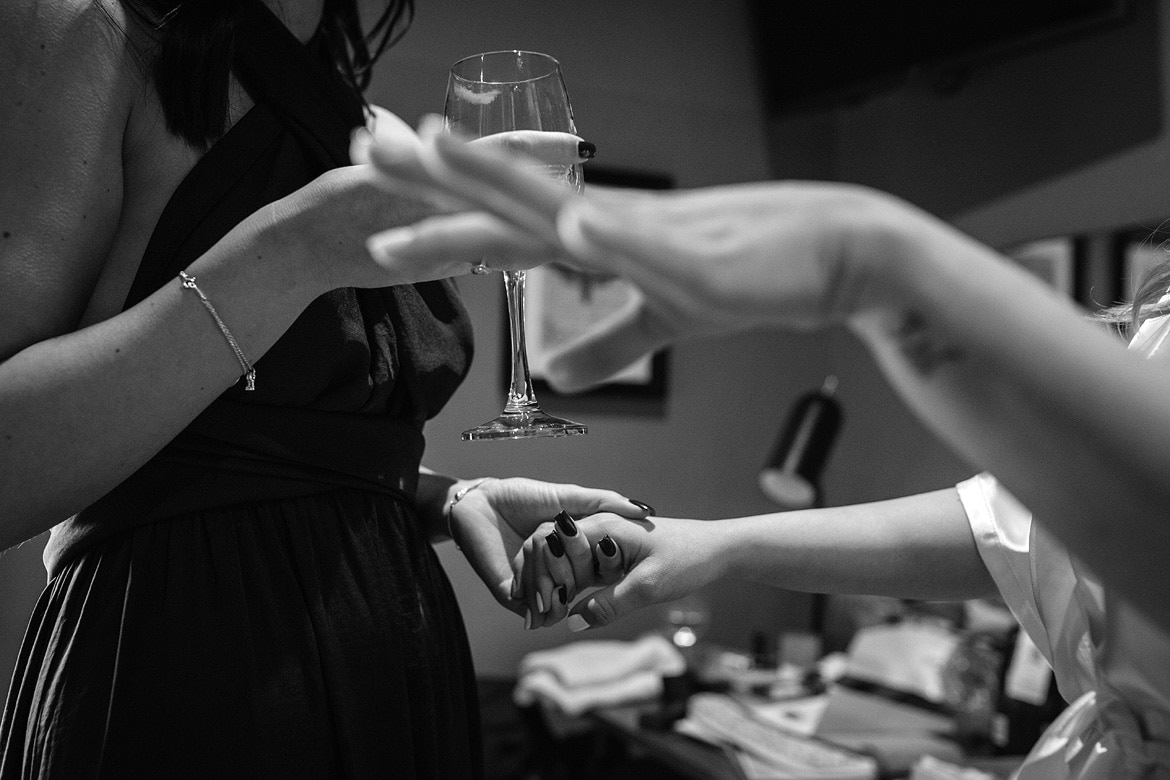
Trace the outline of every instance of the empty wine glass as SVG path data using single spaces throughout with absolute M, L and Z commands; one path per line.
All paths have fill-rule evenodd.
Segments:
M 458 61 L 450 70 L 444 111 L 445 127 L 467 137 L 477 138 L 513 130 L 557 131 L 575 133 L 573 114 L 558 62 L 546 54 L 513 50 L 477 54 Z M 528 366 L 524 327 L 525 270 L 503 272 L 509 321 L 511 370 L 507 401 L 501 416 L 462 433 L 463 440 L 478 440 L 568 436 L 587 433 L 587 426 L 550 415 L 540 409 L 534 394 Z M 579 191 L 583 186 L 580 165 L 548 166 L 549 175 Z

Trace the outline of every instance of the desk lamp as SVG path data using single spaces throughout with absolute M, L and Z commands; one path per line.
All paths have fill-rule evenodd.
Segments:
M 820 476 L 834 442 L 842 420 L 842 409 L 835 396 L 837 381 L 836 376 L 828 376 L 820 389 L 799 397 L 789 414 L 787 421 L 767 462 L 759 474 L 758 480 L 761 491 L 776 504 L 786 510 L 804 509 L 821 505 Z

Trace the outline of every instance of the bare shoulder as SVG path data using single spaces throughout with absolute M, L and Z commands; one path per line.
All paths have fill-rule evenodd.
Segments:
M 89 66 L 96 64 L 93 57 L 118 61 L 128 28 L 126 13 L 117 0 L 5 0 L 0 6 L 0 38 L 5 44 L 0 51 L 0 60 L 5 66 L 3 77 L 38 75 L 42 71 L 67 71 L 81 64 L 82 57 Z M 72 52 L 77 56 L 62 57 Z
M 6 0 L 0 4 L 0 130 L 7 140 L 19 141 L 49 132 L 54 136 L 83 136 L 91 134 L 95 119 L 101 126 L 124 118 L 132 103 L 135 84 L 141 82 L 141 71 L 127 32 L 129 28 L 122 6 L 115 0 Z
M 31 343 L 70 330 L 75 325 L 96 280 L 120 215 L 123 135 L 134 100 L 141 87 L 141 74 L 128 37 L 126 17 L 117 0 L 6 0 L 0 4 L 0 150 L 0 273 L 0 361 Z

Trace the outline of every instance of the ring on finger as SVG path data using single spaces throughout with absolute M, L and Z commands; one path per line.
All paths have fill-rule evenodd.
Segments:
M 485 275 L 490 273 L 491 269 L 487 267 L 484 260 L 481 257 L 477 262 L 472 265 L 471 273 L 475 275 Z

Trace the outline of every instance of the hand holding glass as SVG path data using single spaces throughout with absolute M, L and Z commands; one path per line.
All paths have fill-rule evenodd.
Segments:
M 474 55 L 457 62 L 450 70 L 444 114 L 445 127 L 472 139 L 514 130 L 531 130 L 575 133 L 572 109 L 557 61 L 548 55 L 522 51 L 501 51 Z M 547 414 L 540 409 L 534 394 L 528 367 L 524 328 L 524 298 L 525 270 L 504 272 L 510 334 L 510 385 L 504 411 L 499 417 L 462 433 L 463 440 L 506 439 L 578 435 L 587 433 L 586 426 Z M 548 174 L 579 192 L 583 186 L 580 165 L 549 166 Z

